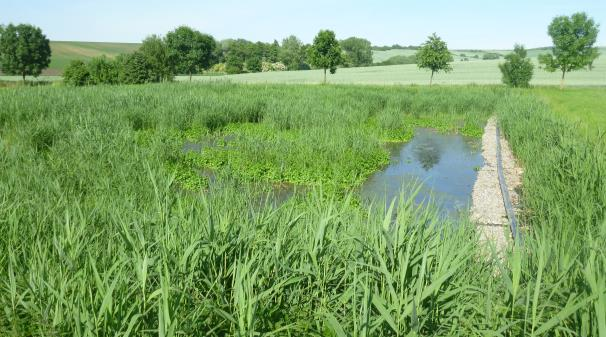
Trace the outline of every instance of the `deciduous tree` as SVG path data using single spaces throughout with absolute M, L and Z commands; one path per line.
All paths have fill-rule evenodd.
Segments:
M 505 62 L 498 65 L 502 73 L 502 82 L 507 85 L 513 87 L 528 87 L 533 75 L 533 69 L 534 67 L 531 61 L 527 56 L 527 52 L 524 47 L 525 46 L 515 44 L 513 52 L 505 56 Z
M 552 54 L 539 55 L 539 62 L 544 65 L 545 70 L 550 72 L 561 71 L 560 89 L 564 88 L 564 81 L 566 73 L 584 68 L 592 64 L 594 59 L 598 57 L 597 49 L 594 45 L 596 41 L 599 30 L 599 25 L 595 23 L 593 19 L 587 17 L 585 12 L 576 13 L 571 16 L 559 16 L 553 19 L 548 28 L 548 33 L 552 39 L 553 43 Z
M 172 80 L 174 75 L 171 69 L 169 57 L 169 51 L 166 43 L 163 39 L 156 35 L 152 35 L 143 40 L 139 50 L 148 60 L 151 66 L 152 73 L 155 82 L 166 81 Z
M 324 83 L 326 83 L 326 73 L 329 68 L 331 74 L 336 73 L 337 67 L 342 61 L 342 51 L 338 41 L 336 40 L 334 32 L 329 30 L 321 30 L 314 39 L 314 41 L 308 52 L 308 58 L 311 65 L 324 70 Z
M 303 44 L 296 36 L 292 35 L 282 40 L 282 45 L 280 51 L 279 59 L 287 66 L 288 70 L 300 70 L 305 61 L 306 56 Z
M 216 43 L 213 37 L 207 34 L 203 34 L 198 31 L 186 26 L 181 26 L 170 32 L 166 36 L 166 42 L 168 50 L 168 56 L 172 69 L 177 73 L 188 74 L 191 82 L 192 74 L 200 72 L 210 66 L 212 61 Z
M 454 60 L 445 42 L 434 33 L 428 37 L 428 40 L 424 43 L 416 54 L 417 64 L 419 68 L 423 68 L 431 70 L 430 87 L 432 84 L 434 74 L 441 71 L 448 72 L 452 71 L 452 66 L 449 64 Z
M 356 37 L 351 37 L 340 42 L 342 49 L 346 52 L 348 57 L 351 62 L 351 65 L 356 67 L 361 66 L 366 66 L 372 64 L 373 61 L 372 56 L 371 42 L 365 39 Z
M 49 66 L 51 54 L 50 43 L 46 36 L 42 32 L 40 28 L 26 24 L 22 24 L 16 25 L 10 24 L 0 30 L 0 70 L 4 73 L 10 75 L 21 75 L 25 83 L 25 76 L 39 76 L 43 70 Z

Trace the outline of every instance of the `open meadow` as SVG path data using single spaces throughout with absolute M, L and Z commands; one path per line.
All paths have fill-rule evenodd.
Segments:
M 129 86 L 59 87 L 43 86 L 0 89 L 0 251 L 0 269 L 7 276 L 0 281 L 0 335 L 146 335 L 275 336 L 520 335 L 598 335 L 606 333 L 606 220 L 606 146 L 604 139 L 586 135 L 563 110 L 555 111 L 548 101 L 549 89 L 516 90 L 485 86 L 428 87 L 327 85 L 323 86 L 217 83 L 172 83 Z M 479 137 L 488 117 L 495 114 L 524 169 L 521 220 L 524 226 L 524 245 L 509 250 L 503 258 L 489 259 L 490 251 L 478 243 L 475 227 L 468 220 L 439 217 L 437 205 L 420 206 L 413 201 L 414 191 L 402 189 L 403 197 L 390 204 L 361 202 L 356 188 L 389 161 L 386 143 L 411 140 L 418 128 L 432 128 L 441 133 Z M 298 185 L 303 192 L 276 203 L 275 186 Z M 573 89 L 572 94 L 597 93 L 604 89 Z

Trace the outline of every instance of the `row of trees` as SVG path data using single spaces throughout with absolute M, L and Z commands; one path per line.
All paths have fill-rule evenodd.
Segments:
M 564 87 L 565 76 L 568 72 L 592 67 L 594 61 L 599 55 L 598 49 L 594 47 L 600 27 L 583 12 L 567 16 L 559 16 L 553 19 L 548 28 L 548 33 L 553 42 L 552 54 L 539 55 L 539 62 L 547 72 L 561 72 L 560 89 Z M 505 62 L 499 65 L 502 75 L 502 80 L 504 84 L 514 87 L 528 87 L 533 75 L 534 66 L 527 56 L 527 52 L 522 45 L 515 45 L 513 52 L 505 56 Z M 430 84 L 431 86 L 434 74 L 441 71 L 448 72 L 452 70 L 450 63 L 454 60 L 445 42 L 434 33 L 420 48 L 416 55 L 417 65 L 421 68 L 425 68 L 431 71 Z M 498 53 L 491 57 L 498 58 Z
M 73 85 L 158 82 L 171 80 L 175 74 L 187 74 L 191 77 L 208 69 L 230 73 L 253 72 L 269 70 L 296 70 L 314 68 L 323 69 L 325 82 L 327 70 L 334 74 L 339 66 L 366 66 L 372 64 L 372 46 L 368 40 L 352 37 L 338 42 L 333 31 L 321 29 L 311 45 L 303 44 L 296 36 L 290 36 L 283 40 L 281 46 L 276 40 L 272 43 L 252 42 L 240 39 L 217 42 L 213 37 L 182 25 L 170 32 L 163 38 L 153 35 L 145 39 L 137 52 L 118 56 L 114 61 L 103 57 L 94 59 L 87 64 L 81 61 L 73 61 L 64 72 L 65 82 Z M 568 72 L 590 67 L 599 55 L 598 49 L 594 47 L 599 29 L 597 24 L 584 13 L 577 13 L 570 16 L 556 16 L 547 29 L 553 41 L 552 54 L 539 55 L 539 61 L 546 71 L 561 71 L 561 88 Z M 39 28 L 29 25 L 0 26 L 0 70 L 5 74 L 22 76 L 24 80 L 27 75 L 38 76 L 50 63 L 51 52 L 49 41 Z M 431 70 L 430 85 L 436 72 L 451 72 L 453 57 L 445 42 L 434 33 L 418 50 L 414 57 L 396 61 L 410 63 L 414 60 L 419 68 Z M 513 86 L 528 86 L 534 69 L 523 46 L 516 45 L 513 52 L 505 57 L 505 63 L 499 65 L 504 83 Z M 489 58 L 499 58 L 498 53 Z
M 212 36 L 201 33 L 186 26 L 182 26 L 170 32 L 163 38 L 153 35 L 144 40 L 139 50 L 132 54 L 123 55 L 113 62 L 106 59 L 95 59 L 88 64 L 78 61 L 73 61 L 64 73 L 65 82 L 73 85 L 117 83 L 142 83 L 169 80 L 176 74 L 188 74 L 191 80 L 192 75 L 209 69 L 230 74 L 276 70 L 301 70 L 313 67 L 335 72 L 338 66 L 355 66 L 370 65 L 372 61 L 371 43 L 367 40 L 354 37 L 338 42 L 333 31 L 320 31 L 311 45 L 305 45 L 296 36 L 290 36 L 284 39 L 281 46 L 276 40 L 272 43 L 252 42 L 241 39 L 232 39 L 216 42 Z M 101 76 L 95 76 L 98 63 L 103 63 L 103 68 L 112 68 L 107 73 L 113 74 L 110 79 L 103 81 L 98 80 Z M 130 63 L 134 63 L 137 67 L 129 67 Z

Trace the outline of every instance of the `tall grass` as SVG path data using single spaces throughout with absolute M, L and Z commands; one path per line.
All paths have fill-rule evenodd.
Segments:
M 516 153 L 525 168 L 523 184 L 524 217 L 523 222 L 527 225 L 530 238 L 526 247 L 528 253 L 523 270 L 528 283 L 535 285 L 529 290 L 533 300 L 551 305 L 539 310 L 540 304 L 533 304 L 531 332 L 536 330 L 535 320 L 546 319 L 553 326 L 561 326 L 562 334 L 567 328 L 581 335 L 606 335 L 606 251 L 602 243 L 606 238 L 606 144 L 603 138 L 590 136 L 580 127 L 555 116 L 545 104 L 536 99 L 518 94 L 504 100 L 500 109 L 500 121 Z
M 0 271 L 0 335 L 145 336 L 149 335 L 268 336 L 535 335 L 604 335 L 605 279 L 603 198 L 603 146 L 577 137 L 567 125 L 553 121 L 545 107 L 534 100 L 491 88 L 419 88 L 193 85 L 172 84 L 125 87 L 3 89 L 0 93 Z M 524 197 L 528 235 L 524 248 L 511 252 L 504 261 L 485 259 L 485 249 L 478 247 L 474 227 L 465 222 L 455 225 L 439 217 L 433 207 L 416 206 L 409 196 L 390 206 L 360 206 L 351 193 L 338 198 L 323 183 L 277 207 L 264 193 L 263 183 L 246 177 L 238 163 L 255 165 L 281 150 L 290 159 L 282 164 L 309 175 L 304 162 L 312 168 L 327 167 L 318 177 L 330 177 L 348 168 L 359 174 L 364 166 L 330 157 L 353 145 L 359 146 L 347 161 L 361 160 L 378 150 L 387 130 L 400 128 L 402 120 L 449 130 L 480 127 L 487 116 L 495 111 L 526 169 Z M 228 134 L 236 134 L 235 149 L 225 146 L 230 157 L 219 169 L 229 173 L 204 189 L 185 189 L 172 163 L 181 161 L 183 138 L 222 140 Z M 256 156 L 247 153 L 256 142 L 263 144 Z M 543 176 L 562 179 L 549 185 Z

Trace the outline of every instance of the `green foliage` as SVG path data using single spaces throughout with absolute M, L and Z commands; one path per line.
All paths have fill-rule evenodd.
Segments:
M 300 70 L 305 68 L 306 53 L 304 45 L 296 36 L 292 35 L 282 40 L 282 45 L 280 51 L 279 57 L 282 62 L 287 66 L 288 70 Z
M 382 66 L 392 65 L 407 64 L 416 64 L 417 60 L 416 55 L 412 55 L 408 56 L 404 55 L 397 55 L 391 57 L 384 61 L 373 64 L 373 65 Z
M 576 335 L 598 336 L 606 334 L 606 317 L 604 311 L 606 300 L 606 252 L 602 244 L 606 238 L 606 210 L 603 206 L 606 202 L 606 182 L 601 174 L 606 168 L 606 144 L 603 139 L 582 134 L 576 125 L 555 116 L 546 105 L 534 98 L 523 94 L 505 99 L 498 110 L 503 129 L 516 155 L 523 164 L 524 208 L 522 222 L 531 229 L 524 244 L 530 255 L 521 258 L 521 283 L 528 283 L 529 299 L 533 304 L 512 303 L 512 319 L 523 319 L 524 311 L 532 313 L 532 321 L 527 324 L 535 336 L 547 331 L 568 330 Z M 541 302 L 541 297 L 552 303 L 548 306 Z
M 216 43 L 213 37 L 209 35 L 203 34 L 187 26 L 181 26 L 167 34 L 165 39 L 168 52 L 168 59 L 173 71 L 176 73 L 189 75 L 191 80 L 192 74 L 199 73 L 206 69 L 211 65 L 214 51 L 216 47 Z
M 552 39 L 554 46 L 552 49 L 552 54 L 544 54 L 539 56 L 539 60 L 544 66 L 547 71 L 554 72 L 559 70 L 562 74 L 560 87 L 563 89 L 565 73 L 577 70 L 590 66 L 598 55 L 597 48 L 593 47 L 596 41 L 599 30 L 599 26 L 590 17 L 589 19 L 584 12 L 576 13 L 569 17 L 565 16 L 559 16 L 553 19 L 548 28 L 548 33 Z
M 16 25 L 11 24 L 2 28 L 0 36 L 0 70 L 5 74 L 22 76 L 24 82 L 26 76 L 39 76 L 43 70 L 50 65 L 51 51 L 49 41 L 39 28 L 31 25 L 23 24 Z
M 338 65 L 342 63 L 342 51 L 338 41 L 336 40 L 334 32 L 329 30 L 321 30 L 316 36 L 313 43 L 308 52 L 308 59 L 311 65 L 324 70 L 324 83 L 326 83 L 326 72 L 329 68 L 331 74 L 335 73 Z
M 257 56 L 253 56 L 249 58 L 248 58 L 246 62 L 246 69 L 251 72 L 260 72 L 262 69 L 262 59 Z
M 65 84 L 73 86 L 82 86 L 87 85 L 91 83 L 91 75 L 87 66 L 83 61 L 75 60 L 70 62 L 68 66 L 65 70 L 63 76 L 63 80 Z
M 449 63 L 453 61 L 452 55 L 449 50 L 446 43 L 434 33 L 428 37 L 428 40 L 424 43 L 416 54 L 417 64 L 419 68 L 423 69 L 423 68 L 431 70 L 430 86 L 432 83 L 434 73 L 437 73 L 441 71 L 448 72 L 452 71 L 452 67 Z
M 166 85 L 112 86 L 78 89 L 67 87 L 7 88 L 0 90 L 0 133 L 0 252 L 0 268 L 5 276 L 0 283 L 0 334 L 22 336 L 77 335 L 126 336 L 163 335 L 408 336 L 599 336 L 605 334 L 606 272 L 604 205 L 605 144 L 599 139 L 582 137 L 573 124 L 556 119 L 552 111 L 529 93 L 475 86 L 455 88 L 255 85 Z M 409 191 L 390 207 L 357 203 L 355 193 L 338 198 L 319 186 L 281 202 L 267 184 L 249 183 L 232 176 L 239 162 L 255 168 L 258 176 L 272 170 L 302 177 L 321 167 L 324 177 L 344 177 L 345 168 L 364 173 L 381 150 L 380 131 L 398 130 L 403 120 L 429 122 L 439 127 L 463 127 L 455 119 L 478 128 L 491 113 L 497 113 L 504 132 L 524 168 L 522 220 L 528 229 L 524 245 L 494 260 L 478 242 L 475 226 L 463 220 L 455 223 L 440 216 L 434 208 L 420 207 Z M 225 168 L 215 176 L 197 175 L 190 164 L 213 150 L 212 165 Z M 184 137 L 202 144 L 200 152 L 183 153 Z M 259 149 L 259 155 L 239 152 Z M 209 137 L 216 143 L 201 143 Z
M 254 48 L 254 44 L 248 41 L 241 39 L 230 41 L 225 51 L 226 69 L 227 74 L 235 74 L 244 72 L 246 68 L 246 63 L 247 59 L 253 56 L 252 52 Z
M 0 90 L 2 133 L 0 148 L 0 247 L 0 268 L 5 276 L 0 283 L 0 334 L 21 336 L 78 335 L 144 335 L 229 336 L 236 335 L 469 336 L 599 336 L 605 334 L 606 272 L 604 205 L 605 144 L 599 139 L 582 137 L 572 123 L 562 121 L 530 93 L 475 86 L 439 88 L 410 87 L 249 85 L 166 85 L 125 86 L 7 88 Z M 241 166 L 260 176 L 279 171 L 301 179 L 313 175 L 318 167 L 327 180 L 370 170 L 381 153 L 380 133 L 406 126 L 401 120 L 427 122 L 438 127 L 478 128 L 491 113 L 497 113 L 503 130 L 524 168 L 522 220 L 528 229 L 524 245 L 494 260 L 478 242 L 475 226 L 463 220 L 455 223 L 440 216 L 434 208 L 419 207 L 410 191 L 391 206 L 360 204 L 353 193 L 339 198 L 326 191 L 330 185 L 319 186 L 281 202 L 267 184 L 234 178 Z M 216 168 L 215 175 L 196 175 L 195 162 L 206 155 Z M 200 152 L 183 153 L 184 137 L 202 144 Z
M 90 77 L 90 84 L 118 84 L 120 80 L 119 74 L 120 74 L 119 64 L 115 61 L 111 60 L 104 56 L 94 58 L 89 62 L 87 66 Z
M 505 62 L 499 65 L 499 69 L 501 70 L 503 83 L 511 87 L 528 87 L 533 75 L 533 69 L 534 67 L 531 61 L 527 56 L 527 52 L 523 46 L 515 44 L 514 48 L 514 52 L 505 56 Z
M 151 67 L 151 72 L 155 82 L 169 81 L 173 79 L 174 75 L 173 70 L 172 72 L 169 56 L 169 51 L 166 42 L 156 35 L 152 35 L 143 40 L 139 50 L 147 59 Z
M 153 82 L 157 78 L 153 72 L 152 66 L 149 62 L 147 57 L 141 52 L 137 52 L 122 55 L 116 60 L 120 65 L 119 79 L 120 83 L 127 84 L 140 84 Z
M 372 53 L 371 44 L 368 40 L 361 38 L 353 37 L 340 41 L 340 45 L 341 47 L 348 57 L 350 61 L 350 65 L 355 67 L 366 66 L 372 64 Z
M 482 59 L 485 60 L 495 60 L 500 59 L 500 58 L 502 55 L 498 53 L 490 52 L 483 54 Z

